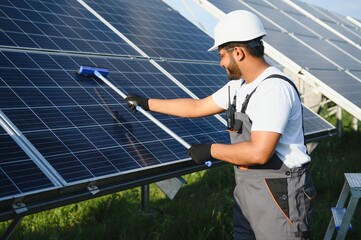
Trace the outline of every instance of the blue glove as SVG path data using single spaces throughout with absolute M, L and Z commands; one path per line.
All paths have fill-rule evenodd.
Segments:
M 211 150 L 211 145 L 213 144 L 194 144 L 196 145 L 192 145 L 188 150 L 188 154 L 192 159 L 194 161 L 198 164 L 200 165 L 211 159 L 212 159 Z

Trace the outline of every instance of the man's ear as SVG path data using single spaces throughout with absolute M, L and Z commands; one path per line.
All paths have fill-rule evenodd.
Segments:
M 245 55 L 244 49 L 240 47 L 235 47 L 234 53 L 235 55 L 236 60 L 238 61 L 242 61 L 244 59 Z

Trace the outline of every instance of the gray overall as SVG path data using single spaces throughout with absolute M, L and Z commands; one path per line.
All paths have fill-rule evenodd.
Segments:
M 311 224 L 314 208 L 314 199 L 316 192 L 306 166 L 299 167 L 290 169 L 280 160 L 276 154 L 273 155 L 266 165 L 249 166 L 248 168 L 243 168 L 238 166 L 234 166 L 236 186 L 234 190 L 233 218 L 234 226 L 234 239 L 280 240 L 299 239 L 310 239 L 310 232 Z M 230 132 L 231 142 L 236 143 L 250 140 L 252 122 L 246 113 L 245 113 L 251 93 L 242 105 L 242 110 L 235 113 L 235 126 L 234 131 Z M 283 79 L 289 82 L 295 87 L 291 81 L 281 75 L 272 75 L 267 78 L 275 77 Z

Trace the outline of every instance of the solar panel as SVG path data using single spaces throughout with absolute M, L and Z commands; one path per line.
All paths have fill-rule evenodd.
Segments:
M 340 18 L 336 19 L 335 17 L 335 13 L 333 13 L 325 9 L 315 6 L 313 6 L 302 1 L 298 1 L 296 0 L 295 3 L 303 9 L 312 15 L 316 17 L 333 29 L 345 36 L 356 43 L 360 44 L 361 38 L 361 32 L 359 28 L 353 27 L 352 26 L 349 22 L 344 19 Z
M 1 126 L 0 128 L 0 200 L 3 201 L 7 199 L 10 199 L 14 196 L 18 196 L 38 192 L 48 191 L 55 188 L 55 186 L 47 176 L 40 169 L 33 161 L 5 131 Z
M 174 98 L 187 96 L 184 92 L 146 60 L 116 59 L 17 52 L 2 51 L 2 59 L 8 59 L 6 65 L 14 65 L 14 67 L 3 69 L 1 93 L 3 100 L 0 105 L 2 110 L 24 134 L 29 140 L 68 183 L 91 179 L 141 168 L 188 158 L 184 147 L 140 114 L 134 115 L 129 112 L 124 101 L 107 87 L 100 82 L 91 78 L 74 75 L 80 64 L 108 67 L 111 72 L 109 79 L 126 91 L 140 94 L 150 97 L 167 97 Z M 226 142 L 228 138 L 221 123 L 216 118 L 191 119 L 177 119 L 162 115 L 156 117 L 181 137 L 192 143 L 204 141 L 212 142 L 217 141 Z M 10 81 L 14 75 L 23 75 L 16 81 Z M 64 61 L 68 62 L 66 67 L 57 64 Z M 38 64 L 37 59 L 41 59 L 42 64 Z M 45 64 L 44 58 L 48 59 Z
M 191 24 L 177 12 L 169 8 L 165 3 L 160 0 L 154 0 L 150 2 L 139 0 L 134 1 L 118 0 L 105 1 L 89 0 L 84 1 L 89 4 L 92 8 L 109 22 L 141 49 L 150 57 L 185 59 L 209 61 L 217 61 L 217 55 L 206 51 L 212 44 L 212 39 L 207 35 L 201 31 L 195 26 Z
M 200 98 L 206 97 L 214 93 L 220 88 L 227 83 L 228 80 L 225 76 L 225 70 L 220 67 L 218 63 L 192 62 L 170 61 L 156 62 L 165 69 L 169 73 L 173 76 L 196 95 Z
M 211 94 L 226 82 L 223 70 L 219 67 L 217 55 L 206 51 L 213 41 L 160 0 L 151 1 L 85 1 L 122 34 L 117 34 L 75 0 L 56 1 L 52 0 L 6 1 L 0 2 L 0 111 L 21 133 L 27 149 L 36 155 L 35 159 L 30 158 L 4 131 L 0 131 L 0 150 L 8 149 L 15 154 L 0 154 L 0 182 L 4 181 L 4 194 L 0 196 L 0 200 L 9 199 L 7 203 L 1 202 L 7 210 L 0 212 L 1 221 L 14 216 L 10 199 L 18 198 L 33 206 L 28 213 L 90 198 L 88 186 L 98 186 L 102 195 L 129 187 L 165 179 L 206 168 L 194 164 L 187 155 L 185 147 L 140 113 L 133 114 L 128 110 L 126 102 L 99 79 L 76 75 L 76 71 L 80 65 L 110 68 L 110 74 L 107 78 L 110 82 L 127 93 L 134 93 L 153 98 L 180 98 L 194 96 L 201 98 Z M 223 122 L 214 117 L 196 119 L 186 119 L 151 113 L 160 121 L 188 143 L 230 142 Z M 313 124 L 308 136 L 318 137 L 328 135 L 333 128 L 311 112 L 307 117 Z M 45 174 L 40 165 L 52 170 Z M 36 194 L 54 189 L 50 194 Z M 25 184 L 23 176 L 32 180 Z M 42 183 L 33 187 L 32 181 Z M 57 179 L 60 183 L 53 183 L 52 178 Z M 28 169 L 32 170 L 33 175 L 29 174 Z
M 310 142 L 314 142 L 321 138 L 326 138 L 324 137 L 336 135 L 336 131 L 335 127 L 308 108 L 304 106 L 303 107 L 303 117 L 304 127 L 305 139 L 307 143 Z
M 0 46 L 16 47 L 68 51 L 110 54 L 133 55 L 139 55 L 135 50 L 121 39 L 75 0 L 53 1 L 40 1 L 36 0 L 26 1 L 18 1 L 2 0 L 0 4 Z

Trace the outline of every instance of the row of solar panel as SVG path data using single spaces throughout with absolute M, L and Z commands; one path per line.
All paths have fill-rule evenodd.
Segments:
M 0 2 L 0 45 L 5 46 L 81 52 L 126 55 L 140 55 L 130 46 L 75 0 L 57 1 L 13 1 L 5 0 Z M 200 34 L 199 30 L 176 12 L 170 10 L 161 0 L 154 0 L 148 4 L 143 1 L 85 1 L 95 10 L 129 39 L 151 57 L 155 57 L 200 60 L 216 60 L 216 55 L 207 52 L 207 47 L 211 45 L 211 39 L 205 34 Z
M 149 97 L 166 98 L 190 97 L 187 93 L 164 72 L 166 71 L 199 98 L 208 96 L 225 83 L 224 73 L 215 60 L 217 55 L 206 51 L 213 41 L 175 12 L 169 10 L 162 1 L 86 1 L 129 39 L 156 61 L 140 57 L 135 58 L 126 56 L 140 56 L 139 52 L 114 33 L 74 0 L 58 1 L 8 1 L 0 1 L 0 96 L 0 119 L 9 119 L 7 126 L 22 132 L 20 136 L 12 138 L 1 129 L 0 152 L 9 151 L 9 154 L 2 154 L 0 160 L 0 201 L 51 189 L 109 178 L 113 176 L 136 172 L 182 161 L 190 161 L 183 146 L 142 115 L 130 113 L 124 101 L 111 89 L 96 79 L 77 75 L 76 71 L 80 65 L 99 66 L 110 69 L 109 79 L 114 85 L 128 93 L 134 93 Z M 228 135 L 222 122 L 213 117 L 197 119 L 183 119 L 157 114 L 153 115 L 188 143 L 211 142 L 228 142 Z M 305 120 L 306 134 L 310 139 L 329 134 L 334 128 L 309 110 L 305 108 Z M 169 58 L 175 61 L 162 61 L 156 58 Z M 14 140 L 22 141 L 21 149 Z M 37 156 L 29 157 L 29 150 Z
M 143 167 L 187 158 L 184 147 L 160 130 L 151 122 L 139 114 L 135 116 L 128 112 L 125 102 L 99 81 L 76 75 L 79 64 L 107 66 L 111 71 L 109 79 L 121 89 L 151 97 L 161 97 L 170 98 L 187 97 L 186 93 L 178 87 L 147 60 L 143 60 L 57 55 L 8 51 L 2 51 L 0 59 L 4 66 L 1 70 L 0 93 L 2 97 L 0 104 L 1 109 L 67 183 L 71 183 L 128 171 Z M 201 96 L 206 96 L 220 87 L 222 74 L 218 65 L 206 63 L 158 62 L 193 92 Z M 227 142 L 228 138 L 223 124 L 213 117 L 201 119 L 177 119 L 162 115 L 155 115 L 176 133 L 190 143 L 205 142 Z M 311 135 L 315 132 L 330 128 L 326 122 L 318 121 L 316 116 L 306 110 L 305 120 L 306 134 Z M 1 157 L 2 164 L 15 163 L 13 158 Z M 1 197 L 9 196 L 9 191 L 1 191 Z M 212 77 L 212 82 L 201 81 Z M 25 177 L 27 173 L 21 173 L 20 176 Z M 3 184 L 4 189 L 10 186 Z M 12 190 L 20 187 L 15 185 Z M 22 162 L 23 155 L 18 161 Z M 3 181 L 10 181 L 11 177 Z M 44 187 L 38 185 L 39 190 Z
M 336 35 L 320 26 L 312 20 L 301 14 L 282 1 L 273 1 L 277 8 L 265 2 L 249 1 L 239 2 L 235 1 L 212 2 L 226 12 L 239 8 L 252 8 L 273 21 L 263 21 L 269 36 L 266 41 L 293 60 L 298 64 L 309 71 L 329 86 L 334 89 L 355 105 L 361 106 L 359 96 L 361 91 L 359 82 L 361 81 L 361 51 L 346 42 Z M 14 7 L 14 3 L 4 1 L 1 6 L 2 16 L 0 23 L 1 27 L 1 45 L 85 52 L 108 53 L 126 55 L 140 55 L 136 51 L 124 42 L 103 24 L 75 1 L 50 2 L 28 1 L 25 7 L 22 3 Z M 215 55 L 207 53 L 206 49 L 211 45 L 210 39 L 194 28 L 183 29 L 190 24 L 175 19 L 174 11 L 168 11 L 164 4 L 142 4 L 142 0 L 126 4 L 122 1 L 110 2 L 96 2 L 86 1 L 96 10 L 125 35 L 151 57 L 157 57 L 181 59 L 215 60 Z M 145 14 L 152 7 L 152 14 Z M 337 79 L 346 79 L 342 83 Z M 284 21 L 286 16 L 291 21 Z
M 161 130 L 153 123 L 140 114 L 132 115 L 128 110 L 125 102 L 110 89 L 97 80 L 75 74 L 80 65 L 105 66 L 110 69 L 109 80 L 118 87 L 127 92 L 131 92 L 150 97 L 172 98 L 187 97 L 186 93 L 177 86 L 147 60 L 57 55 L 8 51 L 2 51 L 0 57 L 2 64 L 0 80 L 1 110 L 36 148 L 67 183 L 90 179 L 139 168 L 187 158 L 185 148 Z M 205 142 L 226 142 L 228 139 L 222 123 L 214 117 L 199 119 L 177 119 L 162 115 L 155 116 L 181 137 L 190 143 Z M 197 94 L 204 95 L 214 91 L 222 81 L 217 65 L 198 63 L 199 68 L 193 68 L 193 75 L 187 74 L 189 63 L 172 62 L 160 63 L 179 72 L 184 69 L 183 79 L 187 79 L 183 83 Z M 206 77 L 208 73 L 215 80 L 218 74 L 219 79 L 211 83 L 198 81 L 199 77 Z M 0 196 L 8 196 L 8 192 L 2 190 Z M 14 161 L 11 159 L 2 158 L 0 161 Z
M 108 28 L 75 0 L 63 1 L 0 1 L 0 45 L 5 50 L 1 52 L 0 85 L 1 98 L 0 107 L 2 111 L 40 153 L 44 162 L 56 171 L 65 185 L 92 180 L 149 166 L 186 159 L 186 152 L 183 146 L 141 115 L 134 116 L 128 112 L 123 101 L 110 89 L 102 85 L 99 81 L 82 77 L 75 74 L 80 65 L 103 66 L 111 69 L 110 78 L 124 90 L 152 97 L 187 97 L 184 92 L 147 60 L 139 60 L 91 57 L 63 54 L 47 54 L 53 51 L 123 56 L 140 55 L 137 51 Z M 97 11 L 108 16 L 114 25 L 124 34 L 154 57 L 165 57 L 207 60 L 214 59 L 212 54 L 207 53 L 204 42 L 211 43 L 210 39 L 160 1 L 154 1 L 148 5 L 145 1 L 123 1 L 89 2 Z M 29 169 L 38 168 L 20 149 L 4 132 L 2 136 L 7 139 L 1 149 L 6 150 L 9 145 L 18 148 L 19 155 L 9 154 L 0 159 L 2 189 L 0 198 L 7 198 L 35 190 L 46 191 L 54 184 L 47 180 L 47 186 L 36 182 L 47 178 L 39 169 L 37 174 Z M 215 64 L 197 64 L 198 68 L 188 63 L 171 63 L 161 62 L 163 66 L 178 72 L 174 74 L 197 95 L 203 97 L 215 90 L 220 84 L 220 71 Z M 214 118 L 192 120 L 184 119 L 177 119 L 159 115 L 157 117 L 175 132 L 189 142 L 212 141 L 226 141 L 227 137 L 222 124 Z M 17 176 L 28 181 L 29 188 L 16 181 Z M 209 84 L 199 78 L 213 77 L 213 83 Z M 34 166 L 28 169 L 21 168 L 24 161 Z M 8 166 L 18 169 L 13 177 Z M 11 48 L 23 49 L 16 51 L 5 51 Z M 183 32 L 190 34 L 193 38 L 188 38 Z M 170 25 L 169 19 L 175 20 Z M 191 50 L 188 46 L 196 47 Z M 31 49 L 36 52 L 26 51 Z

